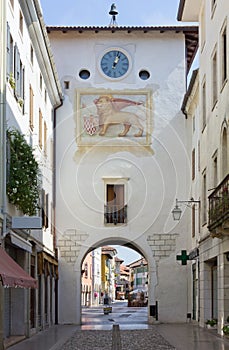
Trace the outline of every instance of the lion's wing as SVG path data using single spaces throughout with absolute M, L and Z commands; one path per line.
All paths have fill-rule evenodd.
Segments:
M 129 106 L 134 106 L 141 105 L 144 103 L 140 102 L 132 101 L 127 99 L 117 98 L 113 98 L 111 101 L 113 109 L 116 111 L 120 111 L 125 108 Z

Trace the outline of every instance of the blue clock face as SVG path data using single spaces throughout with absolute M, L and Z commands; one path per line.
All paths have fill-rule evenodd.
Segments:
M 117 78 L 121 77 L 126 74 L 129 68 L 129 61 L 127 57 L 123 52 L 116 50 L 112 50 L 106 53 L 105 53 L 101 60 L 101 68 L 104 74 L 111 78 Z

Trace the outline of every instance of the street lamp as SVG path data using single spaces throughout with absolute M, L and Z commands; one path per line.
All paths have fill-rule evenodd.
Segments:
M 179 221 L 181 216 L 182 211 L 178 205 L 178 203 L 187 203 L 185 204 L 194 203 L 200 203 L 200 201 L 194 200 L 193 199 L 189 200 L 180 200 L 176 199 L 176 204 L 173 210 L 172 211 L 173 218 L 175 221 Z
M 181 216 L 182 210 L 181 210 L 179 206 L 178 208 L 177 200 L 176 198 L 176 204 L 173 210 L 172 211 L 173 218 L 175 221 L 179 221 Z

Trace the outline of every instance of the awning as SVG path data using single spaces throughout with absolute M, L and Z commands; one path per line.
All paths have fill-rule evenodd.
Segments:
M 3 286 L 8 287 L 12 287 L 33 288 L 37 288 L 37 280 L 36 280 L 23 270 L 21 266 L 16 263 L 1 247 L 0 249 L 0 275 L 1 281 Z

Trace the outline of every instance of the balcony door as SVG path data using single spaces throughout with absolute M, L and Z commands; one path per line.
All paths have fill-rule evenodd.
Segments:
M 115 224 L 120 223 L 124 223 L 125 221 L 125 189 L 124 184 L 107 184 L 106 189 L 106 202 L 105 215 L 106 223 L 111 223 Z

